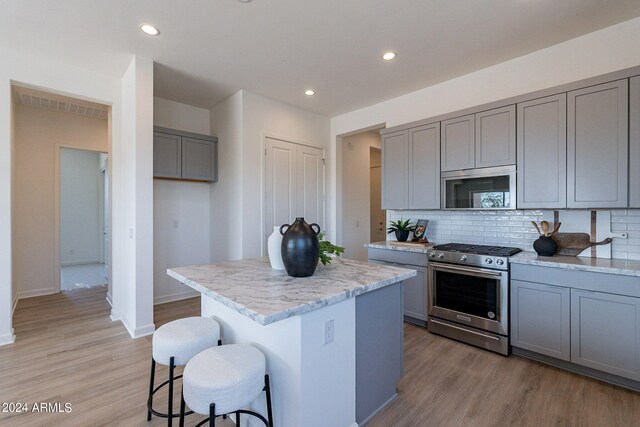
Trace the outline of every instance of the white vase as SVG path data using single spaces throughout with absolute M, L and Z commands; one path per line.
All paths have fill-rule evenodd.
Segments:
M 284 265 L 282 259 L 281 248 L 282 236 L 280 233 L 280 226 L 274 226 L 273 233 L 269 236 L 268 241 L 268 252 L 270 263 L 272 268 L 278 270 L 284 270 Z

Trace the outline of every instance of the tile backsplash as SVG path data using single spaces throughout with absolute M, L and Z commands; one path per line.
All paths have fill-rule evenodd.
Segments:
M 457 242 L 511 246 L 520 248 L 524 250 L 532 250 L 532 245 L 539 235 L 529 222 L 534 221 L 538 222 L 542 220 L 543 210 L 470 211 L 454 211 L 432 210 L 408 211 L 388 210 L 387 215 L 387 221 L 410 218 L 414 221 L 418 219 L 429 219 L 427 234 L 429 241 L 437 243 Z M 611 232 L 628 232 L 628 239 L 613 238 L 612 246 L 612 258 L 640 260 L 640 209 L 620 209 L 611 211 Z M 388 239 L 396 240 L 393 233 L 388 235 Z

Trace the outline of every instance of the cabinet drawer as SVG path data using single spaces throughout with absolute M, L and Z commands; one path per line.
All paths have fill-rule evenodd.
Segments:
M 422 253 L 406 252 L 402 251 L 373 248 L 368 248 L 368 260 L 377 260 L 392 263 L 398 263 L 426 267 L 428 264 L 427 255 Z

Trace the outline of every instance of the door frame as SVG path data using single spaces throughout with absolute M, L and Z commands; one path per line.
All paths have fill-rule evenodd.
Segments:
M 54 285 L 53 292 L 57 293 L 61 292 L 61 288 L 60 277 L 61 273 L 60 262 L 60 222 L 61 218 L 60 211 L 60 203 L 61 169 L 60 165 L 61 155 L 61 149 L 72 149 L 107 154 L 107 165 L 110 165 L 111 152 L 96 149 L 86 148 L 82 148 L 62 143 L 56 143 L 54 150 L 54 246 L 53 250 L 54 256 Z M 112 203 L 109 203 L 108 209 L 109 213 L 108 226 L 109 231 L 111 233 Z M 108 252 L 109 259 L 112 260 L 112 254 L 111 239 L 109 239 Z M 107 280 L 107 286 L 109 287 L 112 275 L 110 270 Z M 111 202 L 111 186 L 109 186 L 109 193 L 107 196 Z M 107 253 L 103 254 L 106 258 Z M 106 227 L 106 220 L 104 224 Z M 111 263 L 109 267 L 111 270 Z
M 261 187 L 261 235 L 264 237 L 261 245 L 261 256 L 267 256 L 267 239 L 270 233 L 266 223 L 266 187 L 267 183 L 266 170 L 267 144 L 267 139 L 273 139 L 293 144 L 314 148 L 322 151 L 323 158 L 322 173 L 322 213 L 325 226 L 327 222 L 326 203 L 326 147 L 317 145 L 307 141 L 302 141 L 298 139 L 271 133 L 263 132 L 261 139 L 261 176 L 262 180 Z

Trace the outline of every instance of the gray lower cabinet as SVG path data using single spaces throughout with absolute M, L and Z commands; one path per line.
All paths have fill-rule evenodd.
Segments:
M 421 254 L 398 251 L 377 249 L 369 249 L 369 262 L 389 265 L 416 270 L 417 274 L 416 276 L 403 281 L 403 312 L 406 320 L 423 325 L 426 325 L 427 315 L 427 259 L 425 254 Z
M 630 78 L 630 101 L 629 127 L 630 131 L 629 140 L 630 141 L 629 154 L 629 207 L 636 208 L 640 208 L 640 76 Z
M 154 127 L 153 142 L 153 177 L 158 178 L 165 178 L 204 181 L 217 181 L 217 138 L 209 136 L 164 128 Z
M 567 174 L 566 161 L 566 93 L 561 94 L 517 104 L 517 209 L 544 208 L 551 208 L 555 209 L 566 208 L 566 178 Z
M 440 209 L 440 123 L 436 122 L 403 131 L 382 135 L 382 209 Z
M 511 345 L 538 353 L 567 361 L 571 360 L 570 331 L 571 324 L 570 309 L 570 289 L 561 287 L 516 280 L 511 280 Z
M 571 361 L 575 363 L 634 380 L 640 380 L 640 298 L 572 289 L 571 294 L 571 318 L 572 338 Z
M 629 146 L 628 135 L 628 79 L 617 81 L 568 92 L 567 147 L 567 208 L 627 208 L 628 150 Z

